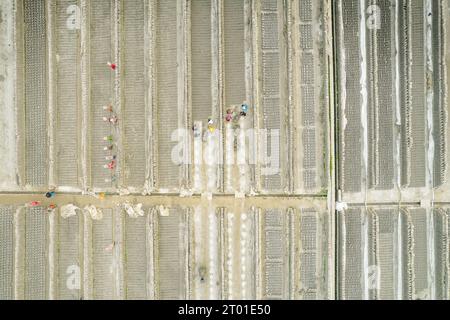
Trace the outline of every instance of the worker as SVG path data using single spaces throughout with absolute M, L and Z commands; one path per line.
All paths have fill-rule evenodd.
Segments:
M 112 150 L 114 146 L 112 144 L 108 146 L 105 146 L 103 149 L 103 150 L 108 151 L 108 150 Z
M 245 103 L 244 102 L 241 106 L 241 111 L 245 113 L 249 112 L 248 111 L 248 105 Z
M 199 128 L 197 124 L 194 124 L 192 128 L 192 129 L 194 133 L 194 137 L 197 138 L 201 136 L 201 133 Z
M 114 125 L 117 124 L 118 120 L 118 117 L 117 116 L 113 116 L 108 119 L 110 123 Z
M 117 67 L 118 66 L 114 63 L 109 62 L 107 63 L 109 67 L 113 70 L 115 70 Z
M 117 125 L 118 120 L 117 116 L 113 116 L 111 117 L 103 117 L 103 121 L 107 122 L 111 122 L 110 123 L 115 125 L 116 123 Z
M 54 204 L 50 204 L 47 208 L 47 213 L 50 214 L 56 209 L 56 205 Z
M 114 160 L 118 157 L 116 155 L 112 155 L 110 156 L 106 156 L 105 159 L 108 160 Z
M 48 198 L 53 198 L 55 196 L 55 192 L 54 191 L 50 191 L 48 192 L 44 195 Z
M 115 160 L 113 160 L 107 164 L 104 165 L 104 168 L 107 169 L 111 169 L 111 170 L 115 168 L 116 163 Z
M 103 106 L 103 110 L 110 112 L 113 112 L 113 109 L 111 105 L 107 105 L 109 106 Z
M 113 141 L 113 136 L 111 135 L 107 135 L 109 136 L 105 136 L 103 139 L 103 140 L 111 142 Z
M 215 130 L 214 121 L 210 118 L 208 118 L 208 129 L 212 134 Z
M 38 206 L 42 203 L 39 201 L 33 201 L 29 203 L 29 206 L 34 207 Z

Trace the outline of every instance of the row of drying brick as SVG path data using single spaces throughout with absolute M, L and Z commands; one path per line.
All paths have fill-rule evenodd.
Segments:
M 210 298 L 236 299 L 245 298 L 321 299 L 332 297 L 330 272 L 333 268 L 328 257 L 332 254 L 329 219 L 325 215 L 314 209 L 267 210 L 263 211 L 256 209 L 246 212 L 231 209 L 181 208 L 144 208 L 144 215 L 136 218 L 129 217 L 122 209 L 102 209 L 102 217 L 99 221 L 77 210 L 77 215 L 63 218 L 58 209 L 50 214 L 42 207 L 26 208 L 3 206 L 0 213 L 1 233 L 0 295 L 2 299 L 155 299 Z M 200 218 L 201 223 L 194 223 L 196 218 Z M 201 218 L 205 213 L 208 219 Z
M 303 164 L 317 173 L 312 183 L 305 175 L 306 184 L 296 172 L 288 173 L 294 165 L 294 159 L 300 159 L 302 152 L 295 144 L 307 144 L 313 159 L 322 159 L 325 127 L 321 118 L 312 116 L 308 113 L 324 115 L 325 101 L 292 97 L 296 104 L 307 103 L 299 118 L 315 119 L 317 126 L 312 132 L 294 138 L 294 145 L 286 145 L 289 133 L 285 123 L 289 124 L 286 107 L 298 109 L 287 101 L 289 92 L 279 93 L 275 104 L 268 104 L 275 95 L 269 88 L 285 90 L 286 49 L 288 40 L 283 35 L 285 7 L 279 3 L 276 10 L 266 12 L 264 7 L 241 1 L 227 1 L 223 3 L 205 5 L 199 0 L 189 7 L 173 1 L 154 1 L 144 0 L 122 1 L 104 0 L 91 3 L 80 0 L 54 0 L 49 2 L 20 0 L 15 2 L 17 26 L 23 24 L 28 28 L 18 28 L 17 69 L 17 95 L 25 97 L 24 106 L 17 106 L 18 138 L 16 147 L 19 158 L 17 169 L 18 180 L 10 183 L 31 189 L 55 185 L 72 190 L 90 188 L 110 189 L 119 186 L 131 187 L 136 190 L 168 190 L 176 192 L 192 183 L 192 167 L 188 165 L 179 166 L 170 160 L 176 143 L 172 138 L 173 131 L 180 126 L 190 131 L 193 121 L 205 121 L 211 115 L 219 128 L 225 106 L 239 104 L 258 94 L 262 107 L 260 116 L 257 106 L 250 106 L 249 123 L 258 127 L 280 130 L 279 150 L 267 148 L 271 158 L 277 157 L 280 168 L 274 176 L 258 176 L 262 170 L 252 171 L 252 188 L 273 192 L 316 193 L 325 185 L 323 164 L 304 160 Z M 111 183 L 111 172 L 103 167 L 107 163 L 104 136 L 113 135 L 118 164 L 118 178 Z M 112 127 L 104 123 L 102 118 L 107 115 L 102 107 L 110 104 L 119 116 L 119 125 Z M 300 37 L 292 43 L 318 52 L 320 45 L 310 37 Z M 302 2 L 294 15 L 293 26 L 308 3 Z M 117 60 L 118 69 L 111 71 L 106 62 Z M 269 47 L 271 43 L 282 50 L 275 56 Z M 259 30 L 253 30 L 249 24 L 251 20 L 258 21 Z M 262 55 L 262 66 L 253 65 L 258 56 Z M 324 4 L 313 5 L 314 12 L 319 12 Z M 188 24 L 183 16 L 186 9 L 189 13 Z M 313 88 L 306 94 L 319 95 Z M 219 29 L 222 41 L 215 41 Z M 294 62 L 297 74 L 302 67 Z M 312 16 L 304 18 L 319 24 Z M 320 87 L 319 80 L 314 80 L 315 88 Z M 323 40 L 323 30 L 316 33 Z M 24 68 L 23 78 L 18 68 Z M 265 184 L 273 178 L 275 184 Z M 265 80 L 258 82 L 259 74 Z M 291 157 L 286 153 L 299 153 Z M 219 165 L 218 171 L 226 170 Z M 266 24 L 275 19 L 275 24 Z M 259 43 L 259 33 L 263 41 Z

